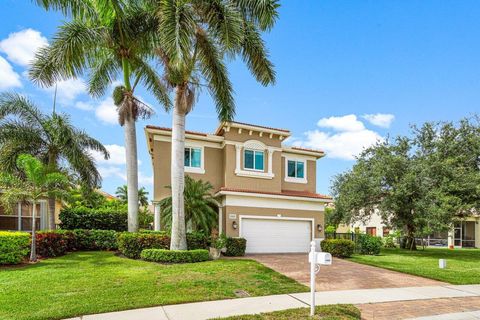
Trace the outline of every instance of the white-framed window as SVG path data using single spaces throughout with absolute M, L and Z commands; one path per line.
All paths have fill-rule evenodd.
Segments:
M 185 170 L 186 172 L 199 173 L 203 174 L 205 172 L 204 169 L 204 152 L 203 147 L 190 146 L 186 146 L 188 147 L 185 147 L 184 162 Z
M 264 169 L 264 151 L 257 150 L 245 149 L 244 152 L 244 169 L 249 170 L 262 171 L 263 173 Z
M 306 160 L 302 159 L 290 159 L 286 158 L 285 161 L 285 181 L 289 182 L 302 183 L 307 183 L 306 162 Z

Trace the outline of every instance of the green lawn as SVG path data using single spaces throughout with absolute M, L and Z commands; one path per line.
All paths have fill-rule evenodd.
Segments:
M 53 259 L 49 259 L 30 266 L 0 268 L 0 319 L 57 319 L 88 314 L 160 305 L 229 298 L 235 298 L 235 290 L 243 290 L 254 296 L 308 291 L 308 288 L 252 260 L 219 260 L 192 264 L 164 265 L 119 257 L 110 252 L 79 252 Z
M 333 305 L 329 306 L 320 306 L 316 308 L 314 318 L 309 316 L 310 308 L 304 308 L 292 309 L 268 313 L 264 313 L 257 315 L 253 315 L 237 316 L 220 319 L 223 320 L 294 320 L 307 319 L 312 320 L 316 319 L 329 320 L 352 320 L 361 319 L 360 311 L 352 305 Z
M 349 259 L 352 261 L 375 266 L 406 273 L 425 277 L 455 284 L 480 284 L 480 249 L 460 249 L 451 250 L 444 248 L 428 248 L 424 250 L 411 251 L 396 248 L 398 249 L 384 249 L 379 256 L 355 255 Z M 447 269 L 438 269 L 438 260 L 442 258 L 447 259 Z

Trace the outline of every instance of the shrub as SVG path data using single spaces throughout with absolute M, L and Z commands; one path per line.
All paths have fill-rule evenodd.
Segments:
M 203 249 L 208 249 L 208 248 L 210 244 L 209 238 L 203 233 L 199 232 L 193 232 L 191 233 L 187 233 L 187 244 L 188 250 Z
M 228 256 L 243 256 L 245 255 L 246 245 L 246 239 L 242 238 L 233 238 L 229 237 L 226 241 L 226 250 L 225 255 Z
M 29 233 L 23 232 L 14 232 L 0 231 L 0 264 L 18 264 L 22 262 L 24 258 L 28 255 L 29 251 L 30 237 Z
M 55 232 L 60 235 L 62 236 L 64 243 L 67 252 L 69 252 L 77 250 L 77 247 L 75 234 L 73 231 L 69 230 L 56 230 Z
M 44 258 L 55 257 L 64 255 L 68 250 L 67 240 L 65 240 L 66 236 L 64 234 L 53 231 L 47 231 L 41 232 L 36 233 L 36 248 L 38 255 Z
M 107 207 L 95 209 L 84 207 L 73 207 L 71 208 L 64 208 L 60 213 L 61 224 L 60 225 L 61 229 L 74 230 L 74 229 L 103 230 L 127 231 L 127 210 L 122 207 Z
M 170 237 L 165 233 L 157 233 L 153 232 L 145 233 L 123 233 L 119 234 L 117 238 L 118 248 L 121 253 L 127 257 L 136 259 L 140 258 L 141 252 L 145 249 L 168 249 L 170 245 Z
M 175 250 L 153 249 L 146 249 L 141 252 L 141 258 L 147 261 L 159 262 L 168 263 L 189 263 L 200 262 L 209 260 L 209 253 L 206 249 L 188 250 Z
M 385 248 L 396 248 L 395 239 L 394 235 L 389 235 L 383 238 L 383 244 Z
M 355 245 L 353 241 L 345 239 L 326 239 L 321 242 L 322 251 L 330 253 L 332 256 L 341 258 L 350 257 L 354 253 Z
M 366 255 L 378 255 L 380 252 L 381 248 L 383 244 L 382 239 L 379 237 L 373 236 L 366 234 L 362 235 L 360 235 L 358 241 L 358 248 L 360 253 Z

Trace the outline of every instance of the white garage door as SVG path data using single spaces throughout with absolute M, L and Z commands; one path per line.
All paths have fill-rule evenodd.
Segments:
M 285 253 L 308 252 L 311 239 L 311 221 L 299 220 L 269 219 L 253 218 L 241 218 L 241 236 L 247 240 L 246 253 Z

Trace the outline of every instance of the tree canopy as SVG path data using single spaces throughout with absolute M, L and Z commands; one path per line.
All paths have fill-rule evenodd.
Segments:
M 402 136 L 380 142 L 361 153 L 352 169 L 335 177 L 332 184 L 332 190 L 336 205 L 335 213 L 337 221 L 350 222 L 367 220 L 373 213 L 378 213 L 386 224 L 404 232 L 407 246 L 414 248 L 414 237 L 420 233 L 445 230 L 457 219 L 471 214 L 480 208 L 480 129 L 478 116 L 462 120 L 458 123 L 446 122 L 426 123 L 419 127 L 413 125 L 410 137 Z

